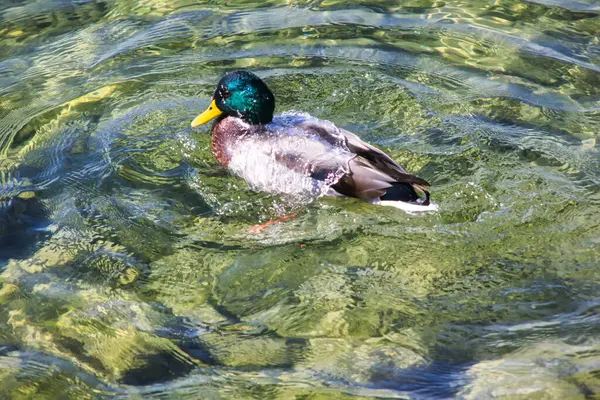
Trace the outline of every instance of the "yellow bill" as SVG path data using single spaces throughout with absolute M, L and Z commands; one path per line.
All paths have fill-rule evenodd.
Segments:
M 191 124 L 191 127 L 194 128 L 208 122 L 222 114 L 222 112 L 216 105 L 215 100 L 212 101 L 208 108 L 194 119 Z

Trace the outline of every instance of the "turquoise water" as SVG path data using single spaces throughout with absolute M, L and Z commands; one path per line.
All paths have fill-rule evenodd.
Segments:
M 4 0 L 0 6 L 0 398 L 22 399 L 138 399 L 255 398 L 259 399 L 432 398 L 580 399 L 600 397 L 600 161 L 598 137 L 600 126 L 600 5 L 594 1 L 376 1 L 372 0 L 256 1 Z M 190 121 L 207 106 L 219 77 L 233 69 L 247 69 L 263 77 L 277 98 L 277 112 L 294 110 L 332 121 L 386 151 L 412 172 L 430 181 L 439 212 L 416 215 L 349 199 L 323 198 L 308 202 L 255 192 L 219 166 L 210 152 L 209 126 L 192 131 Z M 250 227 L 295 211 L 299 216 L 254 234 Z

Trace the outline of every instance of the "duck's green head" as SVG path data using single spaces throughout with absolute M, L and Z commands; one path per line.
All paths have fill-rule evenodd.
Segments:
M 267 86 L 259 77 L 252 73 L 244 71 L 236 71 L 227 74 L 220 80 L 215 91 L 210 105 L 207 110 L 201 114 L 192 121 L 192 127 L 196 127 L 224 114 L 230 116 L 237 117 L 250 124 L 266 124 L 272 121 L 275 105 L 274 96 Z

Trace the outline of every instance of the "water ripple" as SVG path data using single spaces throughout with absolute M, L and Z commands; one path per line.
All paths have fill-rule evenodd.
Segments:
M 392 398 L 477 398 L 510 395 L 594 396 L 598 391 L 598 253 L 600 168 L 597 142 L 600 117 L 599 10 L 591 1 L 465 2 L 427 0 L 404 4 L 372 0 L 240 1 L 41 0 L 33 3 L 13 0 L 0 5 L 0 299 L 0 367 L 3 372 L 1 397 L 180 398 L 214 397 L 253 398 L 354 396 Z M 233 69 L 250 69 L 264 78 L 277 96 L 277 112 L 301 110 L 354 131 L 430 182 L 439 213 L 415 216 L 349 199 L 323 198 L 308 203 L 252 191 L 213 160 L 207 127 L 191 131 L 189 121 L 207 106 L 219 76 Z M 291 212 L 298 216 L 253 235 L 250 227 Z

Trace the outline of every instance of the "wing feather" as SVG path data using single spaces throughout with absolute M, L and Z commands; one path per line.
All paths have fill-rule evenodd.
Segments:
M 425 188 L 430 185 L 426 180 L 407 173 L 407 171 L 384 152 L 365 142 L 353 133 L 337 127 L 329 122 L 307 117 L 294 120 L 294 125 L 302 132 L 307 135 L 308 140 L 306 145 L 286 147 L 277 146 L 278 150 L 277 159 L 293 169 L 302 169 L 316 179 L 324 180 L 343 169 L 345 173 L 331 187 L 342 194 L 367 200 L 373 200 L 385 195 L 387 189 L 397 185 L 410 185 L 414 194 L 414 188 L 426 195 L 424 202 L 428 204 L 429 198 L 429 193 Z M 345 157 L 334 156 L 334 149 L 343 149 L 349 154 Z M 320 142 L 320 146 L 315 145 L 311 140 Z M 414 199 L 419 198 L 415 192 Z M 296 160 L 304 160 L 300 164 Z

